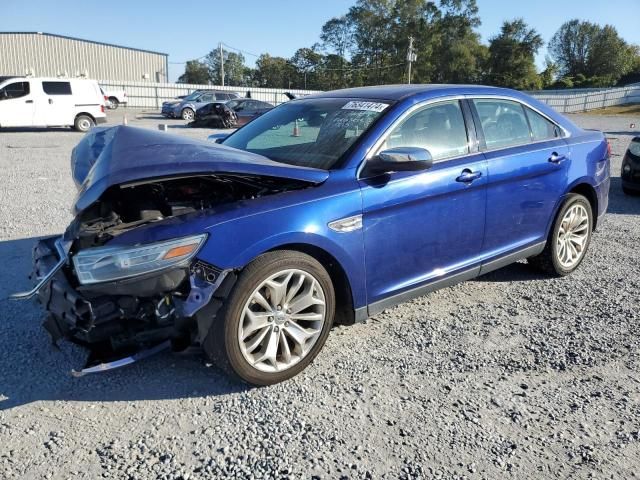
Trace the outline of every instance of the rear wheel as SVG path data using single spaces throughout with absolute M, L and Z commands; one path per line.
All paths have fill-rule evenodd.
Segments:
M 275 251 L 260 256 L 244 269 L 207 335 L 204 345 L 205 352 L 221 368 L 247 382 L 256 385 L 269 385 L 284 381 L 296 375 L 309 365 L 324 345 L 334 320 L 335 304 L 335 293 L 330 277 L 322 265 L 310 256 L 294 251 Z
M 119 104 L 119 102 L 117 98 L 115 97 L 109 97 L 110 105 L 110 109 L 112 109 L 114 110 L 118 108 Z
M 187 121 L 191 121 L 194 119 L 195 115 L 194 111 L 190 108 L 186 108 L 182 110 L 181 117 L 182 119 Z
M 584 258 L 590 242 L 593 225 L 593 214 L 590 203 L 584 196 L 573 193 L 568 195 L 563 203 L 557 216 L 543 252 L 536 256 L 528 259 L 528 263 L 551 275 L 564 276 L 573 272 L 580 264 Z
M 94 120 L 90 116 L 86 115 L 78 115 L 74 122 L 74 129 L 81 132 L 86 132 L 92 128 L 95 124 Z

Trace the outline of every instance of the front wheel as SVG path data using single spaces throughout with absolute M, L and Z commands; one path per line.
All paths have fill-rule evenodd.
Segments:
M 333 323 L 335 310 L 335 295 L 330 276 L 318 261 L 308 255 L 294 251 L 277 251 L 264 254 L 248 265 L 240 275 L 233 290 L 216 316 L 203 345 L 205 351 L 212 361 L 224 370 L 251 384 L 258 385 L 271 385 L 291 378 L 308 366 L 323 347 Z
M 191 121 L 194 119 L 195 115 L 194 111 L 190 108 L 185 108 L 184 110 L 183 108 L 181 115 L 182 119 L 187 121 Z
M 559 211 L 543 252 L 536 256 L 528 259 L 528 263 L 547 273 L 557 276 L 564 276 L 573 272 L 583 260 L 590 243 L 593 226 L 593 214 L 590 203 L 584 196 L 573 193 L 567 196 Z

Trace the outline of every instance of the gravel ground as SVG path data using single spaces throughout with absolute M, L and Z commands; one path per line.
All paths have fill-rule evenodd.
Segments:
M 613 180 L 608 214 L 594 235 L 589 254 L 580 269 L 567 279 L 551 279 L 537 274 L 521 263 L 390 309 L 359 325 L 335 328 L 319 357 L 304 373 L 287 383 L 253 390 L 230 382 L 217 369 L 205 366 L 199 357 L 164 354 L 111 373 L 75 379 L 68 372 L 84 363 L 84 352 L 69 343 L 54 350 L 40 324 L 44 313 L 35 305 L 4 300 L 10 292 L 27 287 L 31 247 L 37 237 L 62 232 L 70 219 L 69 209 L 74 193 L 68 166 L 70 151 L 82 136 L 68 130 L 17 130 L 0 132 L 0 261 L 5 268 L 0 279 L 0 478 L 131 478 L 194 479 L 226 476 L 256 478 L 633 478 L 640 467 L 639 289 L 640 281 L 640 199 L 621 195 L 619 174 L 621 158 L 632 135 L 629 123 L 640 124 L 640 117 L 573 116 L 580 125 L 607 131 L 613 145 Z M 183 123 L 129 111 L 129 123 L 155 128 L 159 122 L 170 123 L 170 131 L 205 139 L 210 131 L 185 129 Z M 123 112 L 119 109 L 110 119 L 119 123 Z

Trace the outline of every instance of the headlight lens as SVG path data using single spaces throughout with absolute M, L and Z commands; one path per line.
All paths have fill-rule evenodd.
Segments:
M 206 239 L 206 234 L 132 247 L 102 247 L 89 249 L 81 251 L 72 257 L 77 276 L 81 284 L 90 284 L 116 280 L 153 272 L 157 271 L 186 262 L 196 254 Z

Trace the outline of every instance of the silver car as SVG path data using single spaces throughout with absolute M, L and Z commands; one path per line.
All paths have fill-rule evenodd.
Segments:
M 195 117 L 195 113 L 197 109 L 209 103 L 220 101 L 225 101 L 240 98 L 239 94 L 232 92 L 210 91 L 205 90 L 197 93 L 195 92 L 184 99 L 173 107 L 173 116 L 176 118 L 182 118 L 183 120 L 192 121 Z

